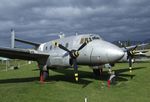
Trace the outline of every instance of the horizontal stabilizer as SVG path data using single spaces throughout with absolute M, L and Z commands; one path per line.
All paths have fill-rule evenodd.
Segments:
M 29 41 L 16 38 L 15 37 L 15 41 L 27 44 L 32 45 L 38 47 L 40 46 L 40 43 L 37 43 Z

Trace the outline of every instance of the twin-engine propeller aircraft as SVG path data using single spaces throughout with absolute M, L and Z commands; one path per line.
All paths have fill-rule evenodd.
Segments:
M 17 59 L 30 60 L 37 61 L 40 71 L 40 81 L 44 81 L 49 75 L 48 69 L 52 68 L 59 67 L 72 67 L 73 65 L 74 71 L 75 80 L 78 81 L 78 65 L 87 65 L 92 66 L 94 72 L 98 73 L 100 68 L 106 64 L 112 65 L 116 62 L 118 61 L 124 56 L 125 52 L 123 49 L 113 44 L 102 39 L 99 35 L 93 34 L 85 34 L 73 36 L 66 37 L 47 42 L 40 44 L 41 43 L 36 43 L 15 38 L 14 35 L 14 30 L 11 31 L 12 35 L 12 43 L 14 43 L 14 41 L 13 40 L 35 46 L 35 49 L 27 49 L 17 48 L 13 48 L 14 44 L 12 44 L 12 48 L 8 48 L 0 47 L 0 56 L 9 58 L 13 59 Z M 134 47 L 131 48 L 135 48 L 135 45 Z

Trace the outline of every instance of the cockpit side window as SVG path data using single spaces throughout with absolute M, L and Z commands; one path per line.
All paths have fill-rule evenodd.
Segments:
M 88 41 L 88 38 L 85 38 L 85 41 Z
M 65 47 L 68 48 L 69 44 L 70 43 L 66 43 Z
M 87 42 L 89 38 L 81 38 L 80 43 L 81 44 L 83 44 L 86 40 Z
M 93 35 L 92 40 L 101 39 L 99 37 L 94 36 Z
M 81 38 L 80 43 L 80 44 L 84 43 L 85 39 L 83 38 Z
M 89 41 L 92 41 L 92 38 L 89 38 Z

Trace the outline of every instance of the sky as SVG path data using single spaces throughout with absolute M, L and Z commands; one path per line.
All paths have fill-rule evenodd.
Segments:
M 51 40 L 58 37 L 56 36 L 62 31 L 66 36 L 75 35 L 76 33 L 81 34 L 91 33 L 98 34 L 106 40 L 108 41 L 125 40 L 138 40 L 142 41 L 150 38 L 150 0 L 0 0 L 0 46 L 10 46 L 10 29 L 12 28 L 16 31 L 16 36 L 22 39 L 29 40 L 36 42 L 43 42 Z

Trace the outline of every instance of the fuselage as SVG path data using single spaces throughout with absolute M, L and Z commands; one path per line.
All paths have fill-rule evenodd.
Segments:
M 41 44 L 39 48 L 38 47 L 38 51 L 42 51 L 43 52 L 51 54 L 47 61 L 47 65 L 48 67 L 61 66 L 70 66 L 70 58 L 69 54 L 65 51 L 61 49 L 60 48 L 53 45 L 54 42 L 57 42 L 61 44 L 70 50 L 77 50 L 81 44 L 82 44 L 87 40 L 92 40 L 78 53 L 80 54 L 78 58 L 77 59 L 77 63 L 80 65 L 102 65 L 108 63 L 114 63 L 119 60 L 124 56 L 124 53 L 122 49 L 113 44 L 102 39 L 99 35 L 91 34 L 83 34 L 85 35 L 80 35 L 67 37 L 59 39 L 58 39 Z

